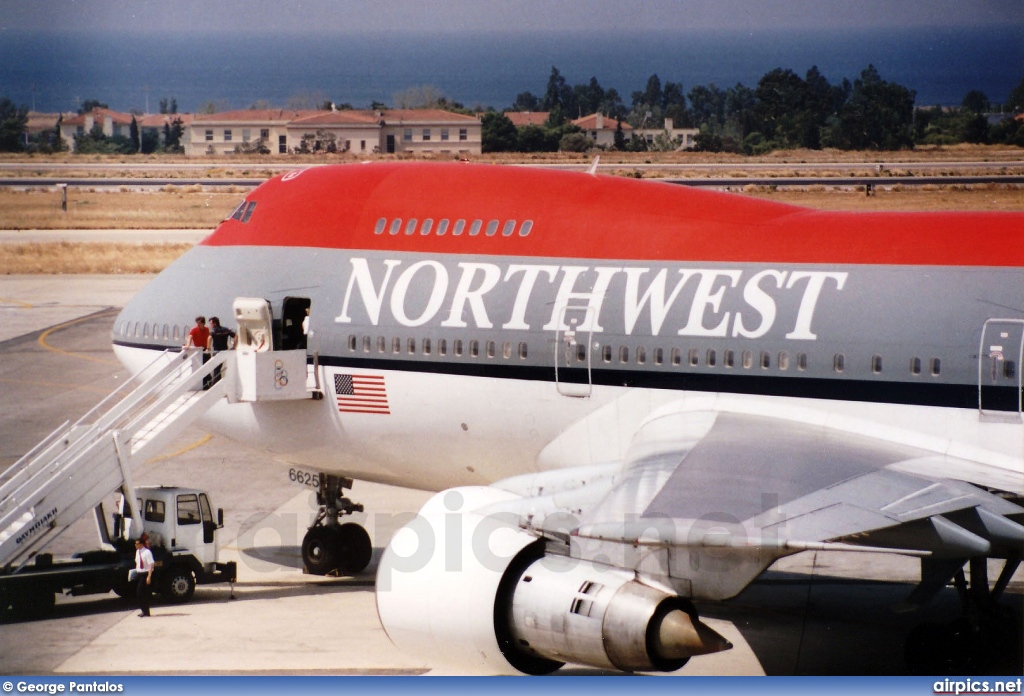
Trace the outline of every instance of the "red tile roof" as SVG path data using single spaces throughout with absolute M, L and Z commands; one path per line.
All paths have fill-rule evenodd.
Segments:
M 533 112 L 529 111 L 523 112 L 509 111 L 503 113 L 517 128 L 531 125 L 542 126 L 548 119 L 550 112 Z
M 316 115 L 323 112 L 314 110 L 267 109 L 248 109 L 206 114 L 195 114 L 193 123 L 209 122 L 214 123 L 252 123 L 285 122 Z
M 575 120 L 571 122 L 584 130 L 617 130 L 617 119 L 602 114 L 603 122 L 602 126 L 598 129 L 597 122 L 597 118 L 599 114 L 595 113 Z M 622 124 L 623 131 L 632 130 L 632 127 L 623 119 Z
M 85 114 L 75 115 L 73 117 L 64 119 L 63 125 L 81 126 L 85 126 L 87 117 L 91 116 L 94 123 L 103 123 L 107 117 L 111 117 L 113 124 L 126 125 L 130 125 L 133 115 L 129 113 L 118 112 L 103 108 L 96 108 Z

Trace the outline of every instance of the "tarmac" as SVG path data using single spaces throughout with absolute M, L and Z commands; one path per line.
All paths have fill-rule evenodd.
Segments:
M 190 604 L 155 604 L 152 619 L 140 619 L 132 606 L 112 595 L 59 598 L 54 614 L 46 619 L 0 625 L 0 675 L 296 674 L 379 675 L 448 675 L 440 645 L 436 662 L 424 663 L 402 654 L 390 643 L 377 618 L 373 589 L 377 560 L 403 514 L 416 512 L 430 493 L 358 482 L 350 494 L 368 510 L 355 519 L 367 525 L 376 550 L 369 569 L 356 577 L 320 578 L 302 573 L 299 546 L 315 511 L 311 492 L 288 480 L 288 467 L 259 452 L 191 428 L 163 454 L 139 466 L 135 483 L 188 485 L 209 490 L 214 506 L 225 509 L 225 527 L 219 532 L 224 558 L 238 561 L 239 577 L 235 586 L 200 586 Z M 957 602 L 952 590 L 945 591 L 924 613 L 908 614 L 892 611 L 911 591 L 919 569 L 915 560 L 890 555 L 806 553 L 785 559 L 733 601 L 698 604 L 703 619 L 735 644 L 731 651 L 693 659 L 673 676 L 720 675 L 905 675 L 902 641 L 920 621 L 947 621 L 956 616 Z M 5 468 L 62 422 L 79 417 L 128 377 L 110 348 L 110 329 L 118 309 L 149 280 L 149 276 L 0 276 L 0 469 Z M 91 519 L 78 522 L 48 549 L 58 555 L 97 546 L 96 533 Z M 1019 571 L 1009 589 L 1009 601 L 1020 611 L 1023 583 Z M 598 670 L 569 666 L 559 674 L 601 674 Z

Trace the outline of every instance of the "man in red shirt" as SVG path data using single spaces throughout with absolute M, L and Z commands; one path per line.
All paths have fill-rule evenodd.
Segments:
M 190 331 L 187 337 L 184 349 L 195 347 L 200 348 L 205 352 L 209 352 L 210 348 L 210 332 L 206 325 L 205 317 L 199 316 L 195 318 L 196 324 Z

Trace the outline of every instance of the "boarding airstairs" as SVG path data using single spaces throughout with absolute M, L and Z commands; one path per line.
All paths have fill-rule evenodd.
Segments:
M 103 499 L 120 489 L 131 509 L 133 518 L 138 519 L 131 475 L 135 464 L 155 455 L 216 403 L 223 400 L 235 386 L 236 353 L 230 350 L 215 355 L 204 365 L 200 351 L 174 352 L 168 351 L 100 403 L 76 423 L 65 423 L 0 475 L 0 569 L 28 561 L 30 557 L 92 509 L 98 510 Z

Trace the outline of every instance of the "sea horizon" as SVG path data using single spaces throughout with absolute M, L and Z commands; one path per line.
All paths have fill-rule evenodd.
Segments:
M 508 108 L 522 91 L 542 97 L 552 67 L 556 67 L 570 85 L 585 83 L 595 76 L 604 89 L 616 88 L 628 109 L 631 91 L 643 90 L 650 75 L 683 85 L 684 94 L 697 85 L 754 87 L 764 74 L 776 68 L 790 69 L 802 77 L 813 65 L 833 84 L 855 80 L 870 63 L 884 79 L 914 90 L 918 106 L 958 105 L 971 89 L 981 90 L 994 103 L 1002 103 L 1024 76 L 1024 34 L 1019 26 L 979 28 L 920 28 L 860 31 L 805 30 L 646 32 L 501 32 L 423 35 L 399 32 L 355 35 L 252 33 L 140 34 L 0 31 L 0 95 L 39 111 L 75 111 L 85 99 L 96 99 L 117 110 L 156 112 L 161 99 L 175 99 L 180 112 L 194 112 L 211 103 L 221 109 L 245 109 L 258 102 L 284 108 L 296 96 L 317 94 L 335 102 L 366 109 L 373 100 L 389 104 L 400 91 L 429 84 L 439 89 L 448 99 L 472 107 Z

